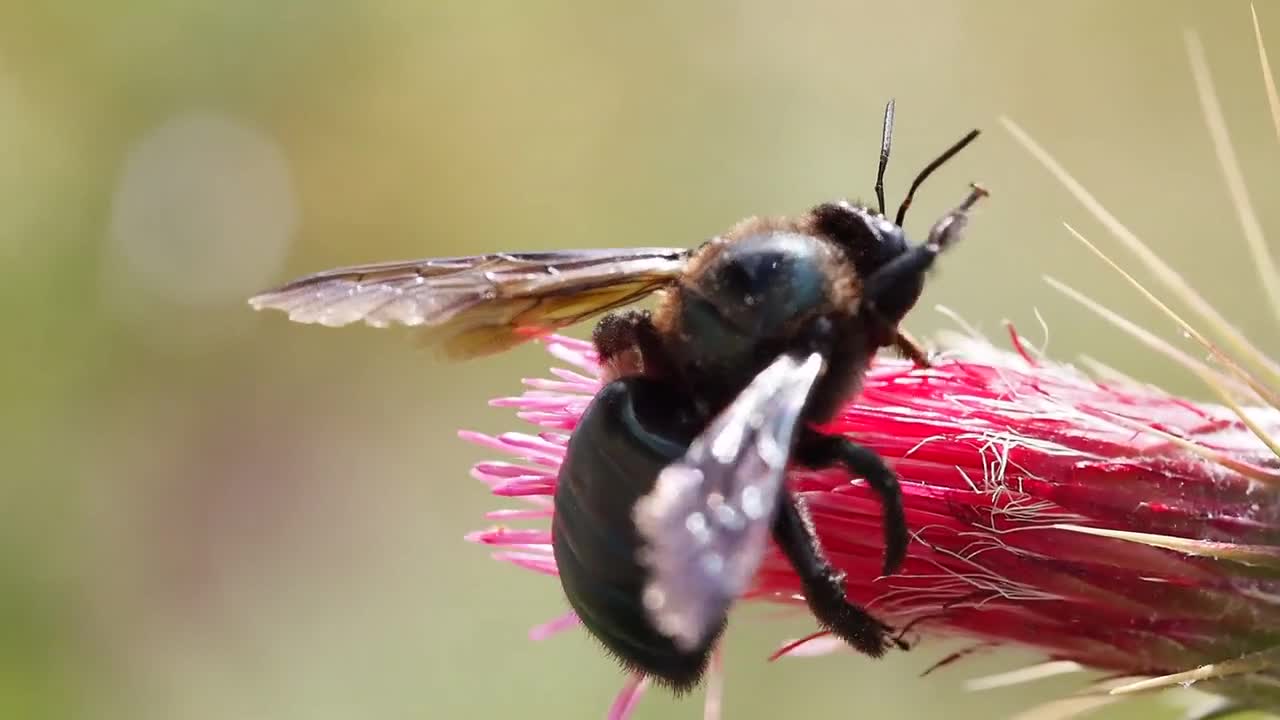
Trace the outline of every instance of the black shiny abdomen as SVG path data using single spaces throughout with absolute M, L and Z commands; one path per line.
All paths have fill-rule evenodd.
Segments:
M 686 399 L 656 380 L 632 376 L 612 382 L 596 395 L 572 434 L 558 480 L 552 529 L 554 552 L 566 598 L 588 630 L 629 669 L 649 674 L 677 690 L 691 689 L 702 675 L 718 633 L 711 636 L 705 646 L 689 653 L 681 652 L 668 637 L 658 632 L 648 621 L 641 598 L 646 575 L 636 558 L 641 544 L 631 514 L 636 501 L 651 490 L 661 469 L 683 455 L 697 431 Z

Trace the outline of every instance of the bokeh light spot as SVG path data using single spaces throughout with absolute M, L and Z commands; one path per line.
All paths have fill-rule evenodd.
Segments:
M 216 113 L 194 112 L 177 116 L 142 136 L 127 153 L 111 207 L 109 285 L 128 294 L 146 294 L 146 302 L 188 305 L 219 305 L 240 300 L 276 278 L 299 218 L 289 166 L 277 143 L 261 131 L 236 118 Z

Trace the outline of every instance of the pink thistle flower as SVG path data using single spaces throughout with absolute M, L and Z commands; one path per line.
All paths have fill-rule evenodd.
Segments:
M 1228 407 L 1196 404 L 1145 386 L 1096 381 L 1070 368 L 1000 351 L 979 341 L 957 341 L 932 368 L 916 369 L 904 361 L 885 359 L 874 364 L 858 402 L 848 405 L 823 431 L 850 435 L 885 456 L 902 478 L 908 521 L 915 532 L 906 564 L 897 576 L 878 577 L 882 554 L 881 509 L 875 493 L 840 469 L 794 472 L 789 480 L 808 505 L 827 556 L 848 574 L 848 596 L 892 622 L 928 634 L 960 635 L 983 643 L 1028 645 L 1053 658 L 1123 675 L 1160 676 L 1192 668 L 1216 658 L 1235 657 L 1276 642 L 1259 629 L 1279 626 L 1280 560 L 1280 463 Z M 553 356 L 575 368 L 552 370 L 557 379 L 529 380 L 526 394 L 494 401 L 544 430 L 536 434 L 508 433 L 496 437 L 464 432 L 463 437 L 525 462 L 480 462 L 472 472 L 499 496 L 524 498 L 534 508 L 494 513 L 491 519 L 550 518 L 558 465 L 570 430 L 597 389 L 601 370 L 588 342 L 553 336 L 545 342 Z M 471 535 L 473 541 L 500 547 L 498 559 L 554 575 L 550 530 L 499 527 Z M 803 607 L 801 583 L 779 550 L 767 555 L 746 598 Z M 642 686 L 632 680 L 610 717 L 619 717 Z M 569 615 L 533 632 L 537 638 L 574 625 Z M 1270 410 L 1256 417 L 1269 431 L 1280 431 L 1280 413 Z
M 1225 351 L 1126 274 L 1119 271 L 1209 353 L 1214 365 L 1204 364 L 1055 280 L 1056 287 L 1195 373 L 1219 396 L 1219 404 L 1194 402 L 1120 375 L 1090 360 L 1091 373 L 1045 359 L 1010 329 L 1014 351 L 1003 351 L 973 336 L 950 336 L 933 368 L 919 369 L 895 358 L 875 361 L 860 395 L 822 431 L 849 436 L 883 455 L 900 476 L 912 541 L 901 573 L 880 578 L 882 539 L 880 502 L 861 480 L 838 469 L 792 472 L 788 482 L 806 501 L 827 557 L 846 573 L 847 596 L 915 636 L 971 638 L 974 647 L 1017 646 L 1037 650 L 1048 659 L 1044 665 L 974 684 L 989 687 L 1083 669 L 1102 672 L 1105 679 L 1050 716 L 1058 717 L 1132 694 L 1195 682 L 1230 705 L 1280 711 L 1280 449 L 1280 369 L 1204 301 L 1016 125 L 1004 119 L 1005 127 L 1170 289 L 1205 319 L 1222 340 Z M 470 540 L 498 548 L 496 558 L 543 574 L 556 575 L 549 528 L 557 476 L 569 434 L 601 383 L 602 369 L 588 342 L 557 336 L 543 340 L 548 351 L 563 364 L 548 378 L 526 380 L 525 393 L 493 401 L 538 428 L 537 433 L 460 434 L 511 459 L 478 463 L 472 473 L 498 496 L 519 499 L 525 506 L 488 514 L 501 525 L 469 535 Z M 1280 310 L 1280 283 L 1244 195 L 1197 40 L 1189 36 L 1193 69 L 1219 156 L 1275 309 Z M 780 551 L 772 548 L 743 599 L 804 608 L 801 583 Z M 841 648 L 820 633 L 785 645 L 774 656 L 816 654 Z M 625 719 L 646 687 L 642 678 L 629 679 L 607 716 Z M 706 715 L 719 716 L 719 660 L 712 668 Z M 538 639 L 577 625 L 571 613 L 532 630 Z M 513 528 L 506 522 L 536 520 L 535 528 Z M 1101 251 L 1072 230 L 1089 247 L 1117 268 Z

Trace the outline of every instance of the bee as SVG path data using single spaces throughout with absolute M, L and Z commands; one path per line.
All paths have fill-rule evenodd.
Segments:
M 929 175 L 974 140 L 980 131 L 971 131 L 918 173 L 892 221 L 886 214 L 883 185 L 892 139 L 894 103 L 886 107 L 875 191 L 878 208 L 847 201 L 823 203 L 796 217 L 750 218 L 693 249 L 654 248 L 502 253 L 356 266 L 312 274 L 250 299 L 252 307 L 284 310 L 292 321 L 328 325 L 412 326 L 455 359 L 492 354 L 602 313 L 592 336 L 606 380 L 572 432 L 559 475 L 552 528 L 553 548 L 564 593 L 584 625 L 625 667 L 682 692 L 700 683 L 733 603 L 749 586 L 772 538 L 795 569 L 816 622 L 861 652 L 877 658 L 900 641 L 892 628 L 846 598 L 844 576 L 826 558 L 804 504 L 785 484 L 787 467 L 844 467 L 878 494 L 883 508 L 884 574 L 897 572 L 906 556 L 908 533 L 898 479 L 878 454 L 846 437 L 827 436 L 815 430 L 856 394 L 876 352 L 890 346 L 921 365 L 929 363 L 924 351 L 898 326 L 922 294 L 926 272 L 960 236 L 971 208 L 987 191 L 975 184 L 963 202 L 936 222 L 923 243 L 909 244 L 902 226 L 914 195 Z M 617 310 L 657 292 L 661 296 L 654 310 Z

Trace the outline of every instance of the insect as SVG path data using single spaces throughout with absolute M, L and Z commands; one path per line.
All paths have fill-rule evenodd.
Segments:
M 355 323 L 413 326 L 455 359 L 491 354 L 604 312 L 592 335 L 606 379 L 570 437 L 555 497 L 553 547 L 565 596 L 591 634 L 627 667 L 683 692 L 701 681 L 734 599 L 747 589 L 772 537 L 802 580 L 806 601 L 819 624 L 863 653 L 876 658 L 898 643 L 891 628 L 846 598 L 843 575 L 826 559 L 803 503 L 785 484 L 785 471 L 792 463 L 817 469 L 841 464 L 879 494 L 883 509 L 885 575 L 896 571 L 905 559 L 908 535 L 898 479 L 875 452 L 844 437 L 825 436 L 814 429 L 856 393 L 876 351 L 890 346 L 923 365 L 925 353 L 897 326 L 922 293 L 926 271 L 958 239 L 973 205 L 987 192 L 975 184 L 963 202 L 935 223 L 923 244 L 909 245 L 901 225 L 917 190 L 931 174 L 979 135 L 974 129 L 918 173 L 892 221 L 886 215 L 883 182 L 892 142 L 893 101 L 886 108 L 873 208 L 846 201 L 824 203 L 795 218 L 750 218 L 693 249 L 663 248 L 506 253 L 357 266 L 316 273 L 250 299 L 253 307 L 284 310 L 293 321 L 339 326 Z M 661 296 L 655 310 L 614 311 L 655 292 Z

